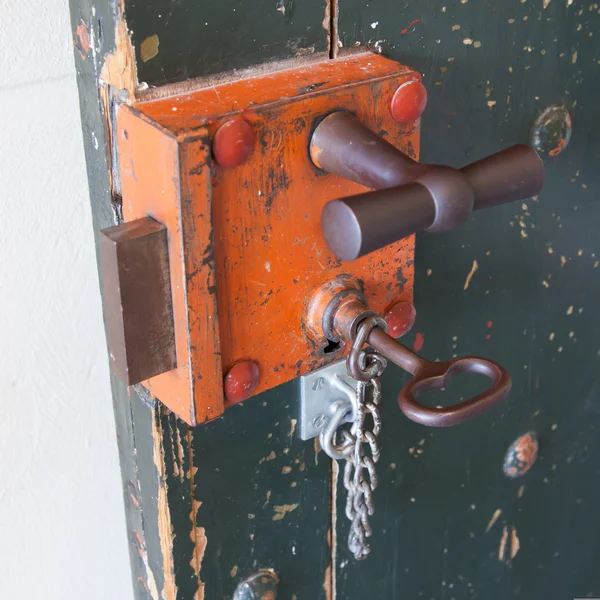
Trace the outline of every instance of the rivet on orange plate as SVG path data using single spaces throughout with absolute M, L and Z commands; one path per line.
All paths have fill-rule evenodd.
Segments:
M 227 374 L 224 380 L 224 393 L 227 404 L 232 405 L 245 400 L 251 396 L 255 390 L 260 380 L 260 370 L 257 362 L 252 360 L 243 360 L 232 367 Z
M 424 111 L 427 103 L 427 90 L 420 81 L 414 80 L 410 80 L 400 85 L 393 96 L 391 103 L 391 110 L 393 118 L 398 122 L 402 124 L 408 124 L 419 118 Z
M 236 118 L 225 122 L 217 131 L 214 137 L 213 144 L 213 155 L 218 164 L 223 167 L 233 167 L 242 164 L 246 161 L 253 149 L 255 136 L 252 126 L 245 120 L 241 118 Z
M 409 302 L 398 302 L 389 309 L 385 316 L 385 320 L 388 327 L 388 331 L 389 335 L 396 339 L 397 339 L 409 332 L 413 326 L 416 318 L 416 310 L 413 304 Z

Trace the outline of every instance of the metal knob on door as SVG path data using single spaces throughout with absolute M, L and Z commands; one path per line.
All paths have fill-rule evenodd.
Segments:
M 443 166 L 422 164 L 413 160 L 366 127 L 351 113 L 340 111 L 329 115 L 318 124 L 311 138 L 310 151 L 314 164 L 325 171 L 341 176 L 377 190 L 331 201 L 323 209 L 321 224 L 326 242 L 337 257 L 343 260 L 352 260 L 419 231 L 440 232 L 449 231 L 465 222 L 472 211 L 526 198 L 539 193 L 543 185 L 544 173 L 543 164 L 535 151 L 527 145 L 516 145 L 459 169 Z

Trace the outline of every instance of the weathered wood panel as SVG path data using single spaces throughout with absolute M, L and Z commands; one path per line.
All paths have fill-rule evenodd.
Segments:
M 261 567 L 273 567 L 282 576 L 282 594 L 299 599 L 325 598 L 330 591 L 330 552 L 328 541 L 330 518 L 329 462 L 311 445 L 294 439 L 296 386 L 293 382 L 246 406 L 233 407 L 224 418 L 210 424 L 206 429 L 191 430 L 138 387 L 126 388 L 115 379 L 113 390 L 135 593 L 136 598 L 166 599 L 230 597 L 239 580 Z M 121 4 L 120 0 L 72 0 L 71 9 L 85 145 L 95 231 L 117 223 L 121 215 L 120 179 L 118 170 L 110 169 L 114 161 L 114 107 L 116 100 L 132 102 L 136 93 L 136 67 Z M 254 55 L 254 63 L 289 54 L 299 48 L 291 36 L 285 53 L 270 53 L 269 31 L 266 27 L 259 55 Z M 322 45 L 315 44 L 315 51 L 326 48 L 321 14 L 314 25 Z M 207 71 L 222 70 L 223 65 L 208 68 L 209 61 L 203 63 Z M 279 30 L 273 32 L 273 44 L 277 45 Z M 179 60 L 179 50 L 173 49 L 173 61 Z M 224 44 L 220 52 L 230 52 Z M 219 51 L 216 41 L 211 49 Z
M 145 449 L 152 446 L 152 408 L 141 401 L 134 388 L 128 388 L 113 376 L 112 387 L 122 479 L 134 590 L 136 599 L 157 598 L 157 589 L 163 589 L 162 569 L 150 567 L 151 563 L 162 563 L 158 534 L 153 525 L 158 521 L 153 516 L 156 512 L 156 478 L 153 471 L 153 453 Z M 110 136 L 103 102 L 98 81 L 106 57 L 115 51 L 116 9 L 112 1 L 96 2 L 89 0 L 70 2 L 75 51 L 75 63 L 78 81 L 84 145 L 94 228 L 97 246 L 99 230 L 115 224 L 119 208 L 118 196 L 112 194 L 109 161 Z

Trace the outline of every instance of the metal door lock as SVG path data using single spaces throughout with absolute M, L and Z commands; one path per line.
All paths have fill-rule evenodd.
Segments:
M 342 356 L 356 340 L 359 322 L 384 313 L 394 304 L 411 299 L 414 256 L 413 232 L 447 231 L 463 223 L 473 211 L 537 194 L 543 182 L 543 165 L 535 152 L 527 146 L 517 145 L 460 169 L 419 163 L 411 157 L 419 144 L 417 119 L 425 105 L 426 94 L 417 72 L 369 52 L 352 53 L 335 59 L 296 61 L 271 73 L 251 73 L 245 78 L 116 109 L 116 131 L 125 222 L 102 233 L 103 280 L 112 368 L 128 384 L 141 383 L 191 426 L 219 417 L 226 407 L 321 367 Z M 362 340 L 416 376 L 400 396 L 404 413 L 425 423 L 423 409 L 413 401 L 417 392 L 463 370 L 484 372 L 505 390 L 506 375 L 489 361 L 472 357 L 447 363 L 443 371 L 398 345 L 390 346 L 383 327 L 376 326 Z M 344 285 L 347 278 L 365 291 L 359 305 L 341 301 L 357 287 Z M 420 98 L 418 111 L 404 114 L 408 90 Z M 496 393 L 491 391 L 468 410 L 474 415 Z M 353 348 L 351 376 L 361 378 L 355 364 L 361 348 Z M 348 316 L 354 323 L 350 331 L 337 330 Z M 327 352 L 330 341 L 341 341 L 334 354 Z M 460 421 L 445 415 L 444 425 Z M 438 414 L 427 423 L 441 425 Z M 306 306 L 314 306 L 306 322 Z M 327 280 L 333 288 L 321 293 Z M 466 406 L 455 409 L 464 417 Z M 349 308 L 357 314 L 341 314 Z
M 341 348 L 334 355 L 325 352 L 326 340 L 315 343 L 304 334 L 302 321 L 308 300 L 323 282 L 345 273 L 356 277 L 370 285 L 369 304 L 380 313 L 396 303 L 410 300 L 413 254 L 412 240 L 400 241 L 349 265 L 341 265 L 320 233 L 320 216 L 328 201 L 365 190 L 351 180 L 330 177 L 312 163 L 308 152 L 314 127 L 327 115 L 343 108 L 357 115 L 368 127 L 383 134 L 392 145 L 406 152 L 419 146 L 418 113 L 406 116 L 399 108 L 407 90 L 424 92 L 418 72 L 383 57 L 360 49 L 335 58 L 312 56 L 248 72 L 238 79 L 228 79 L 169 96 L 149 98 L 132 106 L 119 105 L 116 109 L 115 141 L 118 153 L 124 222 L 102 235 L 109 238 L 102 257 L 104 292 L 112 367 L 128 385 L 140 383 L 182 419 L 194 426 L 217 417 L 228 407 L 319 368 L 342 356 Z M 163 260 L 153 269 L 145 268 L 137 250 L 143 242 L 146 251 Z

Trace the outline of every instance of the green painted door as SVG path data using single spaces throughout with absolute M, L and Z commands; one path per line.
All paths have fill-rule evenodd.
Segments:
M 130 73 L 134 61 L 141 85 L 159 86 L 337 46 L 365 45 L 422 72 L 430 100 L 421 127 L 422 161 L 460 166 L 515 143 L 528 143 L 536 117 L 551 105 L 564 106 L 572 116 L 573 130 L 569 146 L 545 159 L 548 182 L 538 198 L 477 213 L 462 228 L 449 234 L 419 236 L 416 251 L 415 302 L 419 317 L 407 343 L 420 335 L 423 356 L 431 359 L 478 353 L 502 363 L 513 375 L 513 391 L 502 407 L 476 420 L 450 429 L 431 429 L 409 422 L 398 410 L 395 396 L 407 378 L 391 365 L 384 376 L 382 452 L 370 557 L 357 563 L 346 550 L 348 524 L 344 516 L 344 489 L 336 468 L 315 443 L 300 441 L 295 431 L 298 408 L 297 380 L 227 411 L 224 418 L 192 430 L 137 388 L 126 390 L 116 379 L 113 385 L 136 598 L 230 599 L 238 582 L 260 568 L 273 568 L 282 579 L 278 598 L 298 600 L 379 598 L 384 599 L 563 599 L 600 597 L 600 518 L 598 508 L 600 449 L 600 318 L 595 307 L 600 296 L 599 191 L 600 7 L 588 0 L 448 1 L 342 0 L 325 4 L 323 0 L 144 0 L 71 0 L 91 195 L 97 229 L 113 224 L 119 213 L 118 173 L 111 171 L 110 113 L 133 79 L 114 75 Z M 512 442 L 529 431 L 539 437 L 539 457 L 528 474 L 511 480 L 503 471 L 503 459 Z M 454 398 L 475 392 L 475 384 L 460 381 L 445 394 Z M 123 33 L 125 21 L 131 34 L 133 62 Z M 88 48 L 82 39 L 82 22 L 89 33 Z

